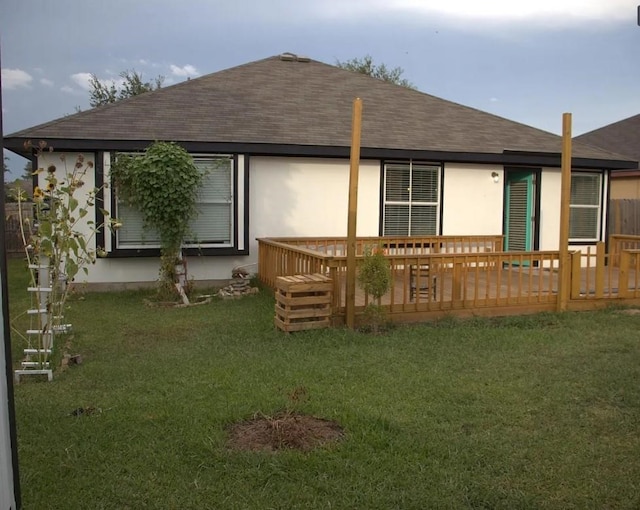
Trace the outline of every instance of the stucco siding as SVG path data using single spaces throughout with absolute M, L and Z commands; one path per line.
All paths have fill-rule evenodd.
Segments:
M 503 219 L 504 174 L 502 166 L 477 165 L 445 164 L 443 190 L 443 208 L 442 235 L 501 235 L 503 228 Z M 491 176 L 494 172 L 498 174 L 498 182 Z
M 256 156 L 249 157 L 248 183 L 244 183 L 245 155 L 238 157 L 238 179 L 235 199 L 238 206 L 238 249 L 244 249 L 244 229 L 248 228 L 249 256 L 192 256 L 187 259 L 189 276 L 195 280 L 222 281 L 229 279 L 233 267 L 246 265 L 250 272 L 257 271 L 258 248 L 256 238 L 286 236 L 347 236 L 349 161 L 345 159 L 297 158 Z M 505 172 L 500 165 L 445 164 L 442 186 L 442 235 L 499 235 L 503 233 L 504 195 Z M 120 284 L 151 283 L 157 280 L 159 261 L 155 257 L 99 258 L 89 269 L 88 277 L 82 273 L 77 277 L 79 282 Z M 379 232 L 380 212 L 380 160 L 361 161 L 359 174 L 357 236 L 377 236 Z M 559 169 L 543 168 L 539 184 L 541 196 L 539 223 L 539 250 L 554 250 L 558 249 L 561 175 Z M 60 153 L 45 153 L 40 157 L 39 166 L 46 169 L 49 164 L 55 164 L 60 176 L 65 163 L 70 171 L 76 162 L 77 153 L 65 154 L 65 161 L 60 160 Z M 90 172 L 83 177 L 85 191 L 94 189 L 94 174 Z M 104 188 L 104 206 L 108 211 L 111 206 L 111 188 Z M 104 174 L 107 181 L 110 168 L 109 154 L 105 153 L 103 164 Z M 103 246 L 109 253 L 113 249 L 111 237 L 107 232 Z M 248 220 L 243 217 L 244 204 L 248 201 Z M 85 162 L 94 160 L 95 154 L 84 154 Z M 91 233 L 86 222 L 80 226 L 84 232 Z M 89 247 L 95 249 L 95 238 L 91 237 Z M 91 210 L 86 219 L 93 219 L 96 213 Z M 248 184 L 249 192 L 245 197 L 245 184 Z M 39 177 L 44 186 L 44 173 Z
M 347 236 L 349 178 L 349 160 L 319 160 L 299 158 L 269 158 L 252 157 L 250 175 L 250 228 L 252 248 L 257 237 L 296 236 Z M 358 188 L 358 205 L 357 236 L 378 236 L 379 217 L 380 169 L 379 162 L 362 161 L 360 165 Z
M 38 158 L 38 168 L 44 170 L 38 176 L 38 183 L 40 187 L 45 188 L 47 184 L 46 178 L 48 174 L 47 170 L 51 164 L 56 167 L 54 175 L 58 182 L 58 186 L 67 185 L 67 176 L 71 176 L 74 172 L 74 167 L 77 161 L 78 153 L 45 152 Z M 95 188 L 95 154 L 91 153 L 82 153 L 84 160 L 80 169 L 76 169 L 75 177 L 83 182 L 76 192 L 75 196 L 79 201 L 79 208 L 86 205 L 86 193 Z M 88 214 L 82 219 L 79 218 L 74 228 L 83 233 L 88 238 L 93 239 L 92 227 L 87 223 L 95 219 L 95 212 L 93 207 L 91 207 Z M 89 163 L 94 166 L 88 168 Z M 77 214 L 78 210 L 74 212 Z
M 557 250 L 559 246 L 560 208 L 561 202 L 561 173 L 560 169 L 550 168 L 543 168 L 541 173 L 540 184 L 540 211 L 538 219 L 539 225 L 539 248 L 541 251 L 552 250 Z

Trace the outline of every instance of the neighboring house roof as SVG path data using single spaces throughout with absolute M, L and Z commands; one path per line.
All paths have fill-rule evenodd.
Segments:
M 124 142 L 169 140 L 212 148 L 212 144 L 233 145 L 251 152 L 273 153 L 274 147 L 279 147 L 282 153 L 315 154 L 310 148 L 334 148 L 325 155 L 346 155 L 351 142 L 352 101 L 358 96 L 363 100 L 361 157 L 389 156 L 391 151 L 398 151 L 398 157 L 428 157 L 473 154 L 477 161 L 515 162 L 531 160 L 531 154 L 552 153 L 554 161 L 559 161 L 561 138 L 553 134 L 427 94 L 309 59 L 283 54 L 221 71 L 101 107 L 71 115 L 8 135 L 5 144 L 12 150 L 20 151 L 23 140 L 46 140 L 59 149 L 119 149 Z M 573 158 L 605 160 L 610 168 L 618 168 L 620 156 L 604 150 L 574 143 Z
M 624 155 L 631 160 L 640 161 L 640 114 L 628 118 L 602 127 L 583 134 L 575 138 L 576 140 L 598 147 Z M 636 163 L 628 168 L 636 170 L 634 171 L 616 173 L 618 177 L 627 176 L 640 176 L 640 166 Z

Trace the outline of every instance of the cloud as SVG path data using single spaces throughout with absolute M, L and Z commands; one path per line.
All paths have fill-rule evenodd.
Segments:
M 86 91 L 91 91 L 90 81 L 92 77 L 91 73 L 82 72 L 71 75 L 71 80 L 81 88 Z
M 3 88 L 9 90 L 16 89 L 22 87 L 29 87 L 29 86 L 33 79 L 31 75 L 25 71 L 20 69 L 16 69 L 2 68 L 1 71 L 2 84 Z
M 442 14 L 460 17 L 471 18 L 512 19 L 560 17 L 562 16 L 594 19 L 631 17 L 635 16 L 635 5 L 628 0 L 540 0 L 526 2 L 509 0 L 485 0 L 480 2 L 476 0 L 456 0 L 445 2 L 438 0 L 392 0 L 388 3 L 393 7 L 404 10 L 438 12 Z
M 170 69 L 172 74 L 179 77 L 194 77 L 200 74 L 194 66 L 190 65 L 186 65 L 182 67 L 179 67 L 175 65 L 171 64 Z
M 495 97 L 491 97 L 489 100 L 489 101 L 494 103 L 499 101 L 499 99 Z
M 460 20 L 479 20 L 500 22 L 517 21 L 552 21 L 554 25 L 570 24 L 578 20 L 595 20 L 599 22 L 625 20 L 635 23 L 637 4 L 636 0 L 543 0 L 529 1 L 507 0 L 451 0 L 447 1 L 437 0 L 354 0 L 348 4 L 342 0 L 329 0 L 324 5 L 325 14 L 330 10 L 333 16 L 343 16 L 346 10 L 351 12 L 380 11 L 394 11 L 402 14 L 423 15 L 437 15 Z
M 39 81 L 41 84 L 46 86 L 50 87 L 54 85 L 54 83 L 53 81 L 46 78 L 41 78 Z

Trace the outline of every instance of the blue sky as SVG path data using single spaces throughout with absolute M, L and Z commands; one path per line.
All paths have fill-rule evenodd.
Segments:
M 422 91 L 559 134 L 562 112 L 572 112 L 574 136 L 640 113 L 640 28 L 637 23 L 638 0 L 293 0 L 63 0 L 1 0 L 0 5 L 0 45 L 2 68 L 3 121 L 5 134 L 88 108 L 88 76 L 92 73 L 103 79 L 115 79 L 122 70 L 134 69 L 149 79 L 163 74 L 166 85 L 285 52 L 301 54 L 330 64 L 370 54 L 376 62 L 404 68 L 404 76 Z M 20 175 L 25 160 L 9 153 L 12 172 Z

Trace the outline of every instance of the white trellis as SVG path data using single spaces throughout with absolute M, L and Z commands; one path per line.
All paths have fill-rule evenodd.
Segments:
M 27 288 L 31 298 L 31 305 L 27 312 L 30 318 L 30 325 L 26 332 L 26 338 L 27 346 L 23 349 L 24 357 L 21 363 L 21 369 L 15 370 L 15 379 L 18 383 L 22 375 L 46 375 L 49 381 L 53 380 L 52 355 L 56 335 L 70 332 L 72 324 L 63 324 L 64 319 L 61 298 L 66 282 L 64 275 L 57 278 L 52 277 L 52 271 L 47 259 L 42 257 L 38 264 L 29 264 L 29 270 L 36 274 L 35 285 Z

